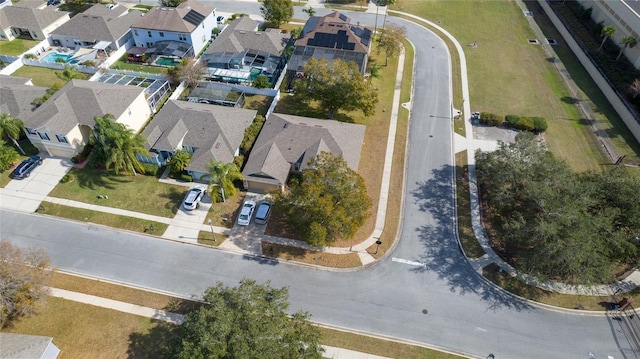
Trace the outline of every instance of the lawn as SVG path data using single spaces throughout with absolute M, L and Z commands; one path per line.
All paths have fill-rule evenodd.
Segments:
M 42 67 L 28 66 L 23 66 L 11 74 L 13 76 L 18 76 L 22 77 L 31 78 L 34 86 L 38 86 L 50 88 L 55 84 L 60 84 L 58 85 L 62 86 L 66 83 L 56 76 L 56 71 L 52 69 Z
M 308 250 L 302 248 L 287 246 L 266 242 L 262 242 L 262 253 L 266 256 L 282 259 L 334 268 L 347 268 L 358 267 L 362 265 L 358 255 L 355 252 L 347 254 L 334 254 L 323 252 Z
M 127 63 L 126 61 L 118 60 L 111 67 L 111 69 L 118 70 L 127 70 L 146 73 L 159 74 L 166 74 L 166 68 L 162 67 L 134 64 L 136 63 Z
M 273 100 L 273 97 L 261 95 L 250 94 L 245 96 L 245 103 L 243 107 L 245 109 L 249 109 L 256 110 L 259 115 L 265 116 Z
M 552 64 L 547 59 L 542 47 L 528 44 L 527 39 L 535 37 L 520 9 L 515 2 L 482 0 L 478 1 L 447 1 L 435 0 L 427 1 L 399 0 L 393 9 L 412 13 L 435 22 L 453 34 L 463 47 L 466 54 L 472 110 L 493 112 L 503 116 L 509 114 L 546 117 L 549 121 L 549 128 L 546 133 L 546 139 L 552 151 L 567 161 L 576 170 L 600 169 L 605 158 L 593 144 L 593 137 L 574 106 L 562 101 L 569 93 Z M 476 49 L 468 45 L 475 41 L 479 44 Z M 477 19 L 483 19 L 480 25 Z
M 456 176 L 456 191 L 458 231 L 458 235 L 462 246 L 466 255 L 471 258 L 478 258 L 485 254 L 483 249 L 478 242 L 473 231 L 471 220 L 470 197 L 467 164 L 467 150 L 455 154 Z
M 37 45 L 40 41 L 27 40 L 19 39 L 15 39 L 11 41 L 0 41 L 0 54 L 4 55 L 13 56 L 17 56 Z
M 187 189 L 186 187 L 159 182 L 156 177 L 143 175 L 129 176 L 117 176 L 109 171 L 94 170 L 86 167 L 82 169 L 73 168 L 69 173 L 74 179 L 70 182 L 58 184 L 48 196 L 75 200 L 85 203 L 106 206 L 170 218 L 174 217 Z M 107 196 L 109 199 L 99 199 L 98 195 Z

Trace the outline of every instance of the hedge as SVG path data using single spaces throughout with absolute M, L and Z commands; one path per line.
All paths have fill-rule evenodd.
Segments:
M 141 163 L 141 165 L 144 170 L 144 174 L 148 176 L 157 176 L 159 168 L 159 167 L 153 164 L 149 163 Z
M 493 113 L 487 112 L 482 112 L 480 115 L 480 124 L 490 126 L 498 126 L 502 124 L 503 122 L 501 118 L 497 115 Z
M 543 132 L 549 127 L 545 118 L 539 117 L 531 117 L 512 115 L 506 115 L 505 118 L 505 122 L 507 126 L 516 129 L 526 131 L 530 131 L 538 133 Z

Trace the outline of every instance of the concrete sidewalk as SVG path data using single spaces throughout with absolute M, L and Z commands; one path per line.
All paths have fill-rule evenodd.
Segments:
M 183 315 L 162 310 L 137 305 L 82 293 L 55 288 L 49 288 L 51 296 L 62 298 L 68 300 L 105 308 L 167 322 L 179 325 L 183 323 L 185 319 Z M 326 346 L 322 345 L 325 350 L 322 358 L 347 359 L 390 359 L 388 358 L 374 355 L 335 347 Z

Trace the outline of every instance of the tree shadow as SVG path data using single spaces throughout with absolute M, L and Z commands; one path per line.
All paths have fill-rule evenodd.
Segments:
M 563 96 L 562 98 L 561 96 L 561 101 L 566 103 L 569 104 L 574 105 L 579 103 L 580 101 L 580 100 L 570 96 Z
M 180 326 L 162 321 L 152 320 L 153 327 L 144 332 L 134 332 L 129 335 L 129 345 L 127 351 L 127 358 L 132 359 L 146 358 L 151 359 L 171 358 L 171 349 L 176 339 L 180 337 Z
M 78 182 L 79 187 L 92 190 L 103 189 L 114 189 L 117 187 L 114 183 L 119 183 L 128 182 L 128 180 L 122 176 L 117 176 L 110 171 L 90 168 L 84 167 L 86 168 L 79 169 L 73 168 L 71 173 L 73 174 Z
M 475 271 L 462 252 L 453 228 L 455 212 L 453 200 L 452 172 L 453 168 L 448 164 L 433 171 L 433 178 L 417 184 L 418 188 L 412 192 L 413 197 L 422 212 L 428 213 L 434 219 L 434 224 L 427 224 L 415 229 L 424 248 L 424 252 L 419 255 L 420 262 L 425 264 L 421 267 L 417 267 L 413 270 L 417 272 L 424 272 L 429 271 L 437 273 L 439 278 L 446 281 L 451 291 L 456 291 L 461 294 L 474 294 L 489 304 L 489 309 L 508 308 L 519 310 L 535 309 L 531 305 L 507 292 L 490 284 Z

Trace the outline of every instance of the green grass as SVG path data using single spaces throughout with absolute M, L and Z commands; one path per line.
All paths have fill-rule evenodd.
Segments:
M 513 114 L 546 117 L 549 121 L 549 128 L 546 133 L 546 139 L 551 149 L 567 161 L 576 170 L 600 169 L 604 159 L 598 148 L 593 148 L 593 139 L 588 127 L 579 120 L 581 116 L 564 105 L 562 99 L 568 93 L 555 68 L 547 60 L 542 47 L 528 44 L 527 39 L 535 37 L 516 2 L 482 0 L 478 1 L 423 1 L 399 0 L 393 9 L 412 13 L 437 23 L 455 36 L 464 49 L 467 61 L 472 110 L 493 112 L 502 115 Z M 475 41 L 479 42 L 476 49 L 467 45 Z M 483 19 L 480 25 L 477 19 Z M 452 51 L 452 58 L 457 57 Z
M 112 207 L 164 217 L 173 218 L 187 189 L 186 187 L 158 182 L 156 177 L 143 175 L 129 176 L 117 176 L 109 171 L 98 171 L 86 167 L 82 169 L 73 168 L 69 173 L 75 179 L 71 182 L 58 184 L 49 195 L 53 197 L 70 199 L 86 203 Z M 99 199 L 97 195 L 106 195 L 109 199 Z
M 57 204 L 50 202 L 44 201 L 36 212 L 38 213 L 71 219 L 79 221 L 98 224 L 130 231 L 160 235 L 167 229 L 168 225 L 160 222 L 150 221 L 132 217 L 118 215 L 74 207 Z
M 126 62 L 121 60 L 117 60 L 111 67 L 111 69 L 118 70 L 127 70 L 139 72 L 143 72 L 155 74 L 166 74 L 166 68 L 153 66 L 135 64 Z
M 40 42 L 38 41 L 18 39 L 15 39 L 11 41 L 0 41 L 0 54 L 4 55 L 13 56 L 17 56 L 21 54 L 35 46 Z
M 245 109 L 249 109 L 256 110 L 259 115 L 266 116 L 267 111 L 273 100 L 273 97 L 266 96 L 262 95 L 246 95 L 245 99 L 245 103 L 243 107 Z
M 50 88 L 55 84 L 64 85 L 64 81 L 63 81 L 55 75 L 56 71 L 52 69 L 42 67 L 28 66 L 23 66 L 10 75 L 31 78 L 34 85 L 44 87 Z
M 467 150 L 455 153 L 456 179 L 456 193 L 458 225 L 458 233 L 460 241 L 466 255 L 471 258 L 478 258 L 485 254 L 483 249 L 478 242 L 474 234 L 471 222 L 470 195 L 469 188 L 467 164 Z

